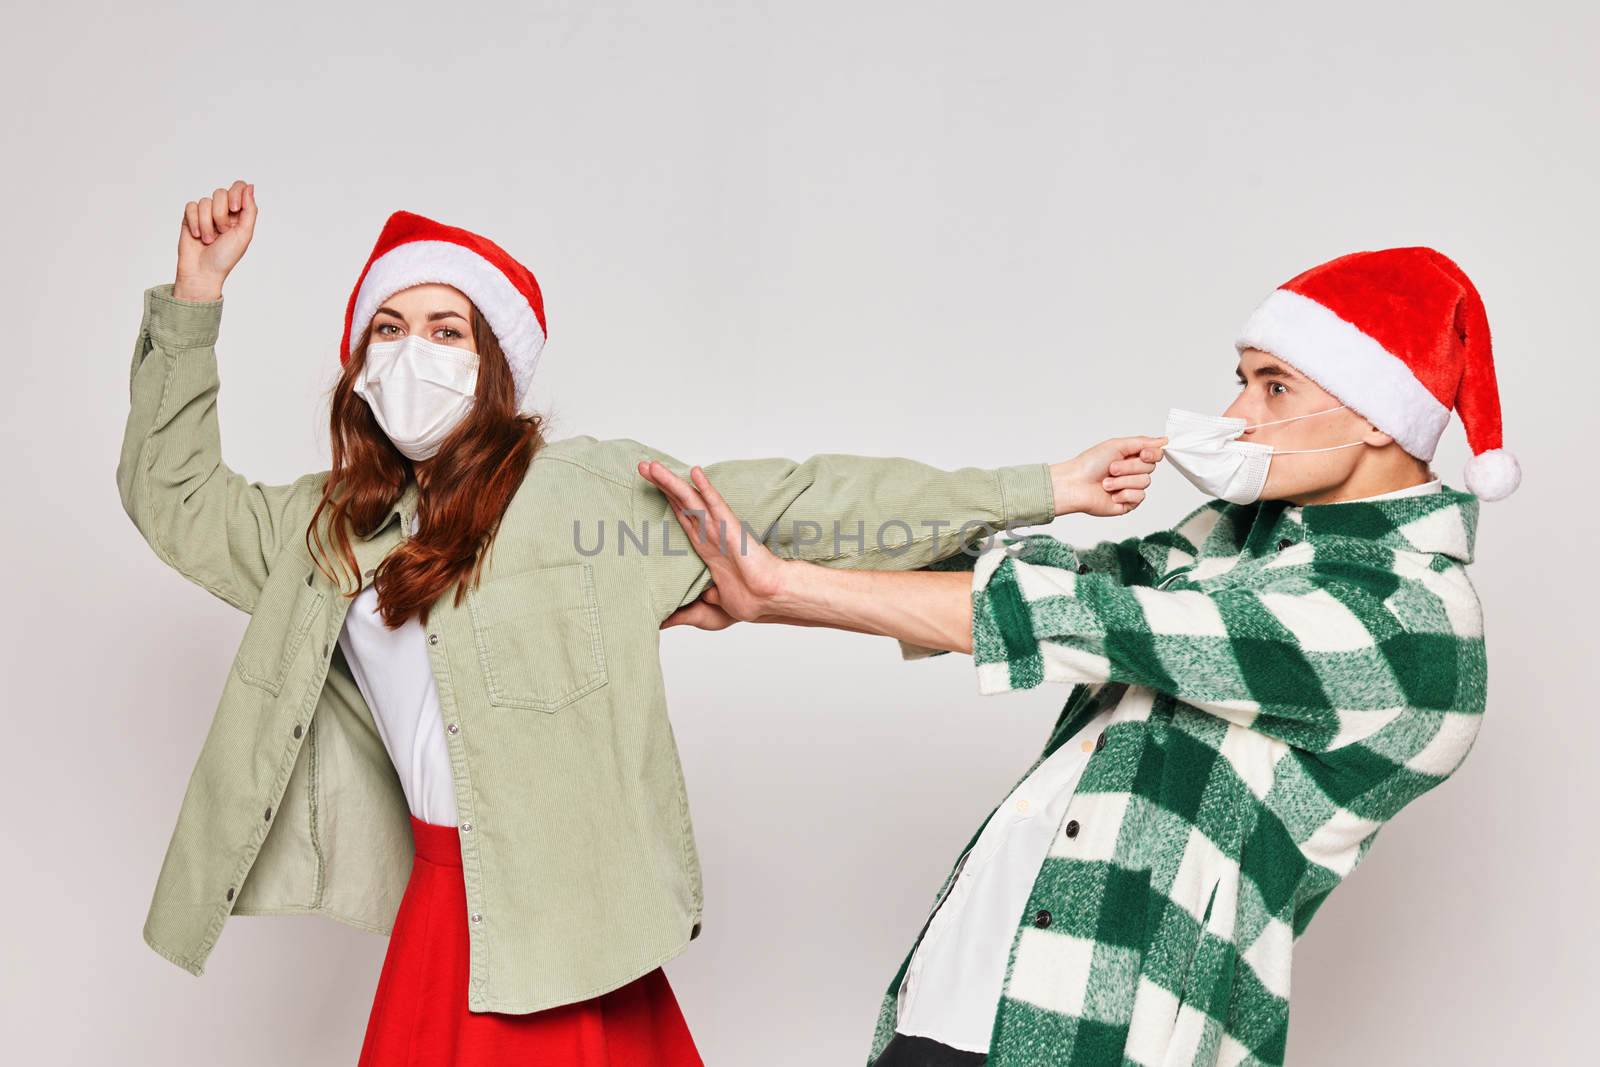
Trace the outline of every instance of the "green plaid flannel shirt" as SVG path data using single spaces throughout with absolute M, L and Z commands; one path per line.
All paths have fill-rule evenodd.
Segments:
M 1384 822 L 1453 772 L 1474 742 L 1486 701 L 1486 661 L 1479 599 L 1468 577 L 1480 500 L 1443 485 L 1438 493 L 1297 507 L 1280 500 L 1241 506 L 1211 499 L 1169 530 L 1078 550 L 1044 535 L 1030 535 L 932 565 L 973 570 L 974 657 L 981 693 L 992 694 L 1057 682 L 1073 686 L 1040 762 L 1104 706 L 1116 705 L 1101 748 L 1091 757 L 1020 918 L 992 1031 L 990 1067 L 1161 1065 L 1278 1065 L 1285 1060 L 1292 946 L 1329 892 L 1356 867 Z M 875 1058 L 893 1033 L 903 962 L 881 1006 L 870 1058 Z M 935 653 L 901 642 L 906 659 Z

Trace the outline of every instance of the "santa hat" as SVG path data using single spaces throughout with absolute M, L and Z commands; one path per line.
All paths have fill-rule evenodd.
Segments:
M 1514 455 L 1502 447 L 1501 414 L 1486 313 L 1476 288 L 1455 262 L 1429 247 L 1403 247 L 1346 254 L 1310 269 L 1282 284 L 1253 311 L 1236 341 L 1236 348 L 1264 350 L 1288 363 L 1389 435 L 1410 455 L 1431 462 L 1452 408 L 1459 413 L 1473 456 L 1463 471 L 1467 490 L 1488 501 L 1506 497 L 1520 484 L 1520 467 Z
M 340 365 L 347 364 L 354 346 L 385 300 L 400 290 L 422 283 L 446 283 L 458 289 L 472 301 L 493 332 L 512 371 L 517 405 L 521 407 L 547 334 L 541 291 L 532 272 L 487 238 L 407 211 L 396 211 L 388 218 L 349 298 L 340 350 Z

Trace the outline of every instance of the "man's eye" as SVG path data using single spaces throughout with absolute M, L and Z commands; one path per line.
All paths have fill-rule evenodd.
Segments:
M 1282 388 L 1287 392 L 1287 388 L 1282 382 L 1271 382 L 1268 385 L 1269 394 L 1275 388 Z M 1271 394 L 1274 395 L 1283 395 L 1281 394 Z

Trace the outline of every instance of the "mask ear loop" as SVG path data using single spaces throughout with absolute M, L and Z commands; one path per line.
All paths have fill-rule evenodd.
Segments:
M 1313 453 L 1340 449 L 1364 444 L 1366 442 L 1359 441 L 1337 446 L 1329 446 L 1324 448 L 1289 450 L 1272 449 L 1272 455 Z M 1293 421 L 1347 408 L 1348 404 L 1321 411 L 1258 424 L 1246 428 L 1253 428 Z M 1244 442 L 1246 443 L 1257 444 L 1257 442 Z
M 1316 452 L 1328 451 L 1365 444 L 1362 440 L 1337 446 L 1331 446 L 1323 448 L 1292 450 L 1274 450 L 1272 455 L 1309 453 Z
M 1243 429 L 1251 429 L 1293 421 L 1347 408 L 1349 405 L 1339 405 L 1339 406 L 1321 411 L 1292 417 L 1255 424 L 1246 427 Z

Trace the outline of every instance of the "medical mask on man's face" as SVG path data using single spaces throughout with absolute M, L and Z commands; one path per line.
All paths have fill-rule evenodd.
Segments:
M 1280 450 L 1268 445 L 1236 439 L 1249 427 L 1246 420 L 1172 408 L 1168 414 L 1164 455 L 1189 481 L 1206 494 L 1237 504 L 1249 504 L 1258 500 L 1265 484 L 1273 455 L 1329 451 L 1364 444 L 1360 441 L 1316 449 Z M 1254 427 L 1274 425 L 1343 409 L 1346 404 L 1321 411 L 1258 424 Z
M 369 344 L 363 369 L 354 383 L 354 391 L 366 400 L 381 428 L 401 452 L 415 461 L 433 457 L 442 442 L 474 406 L 479 360 L 478 354 L 413 335 L 399 340 Z

